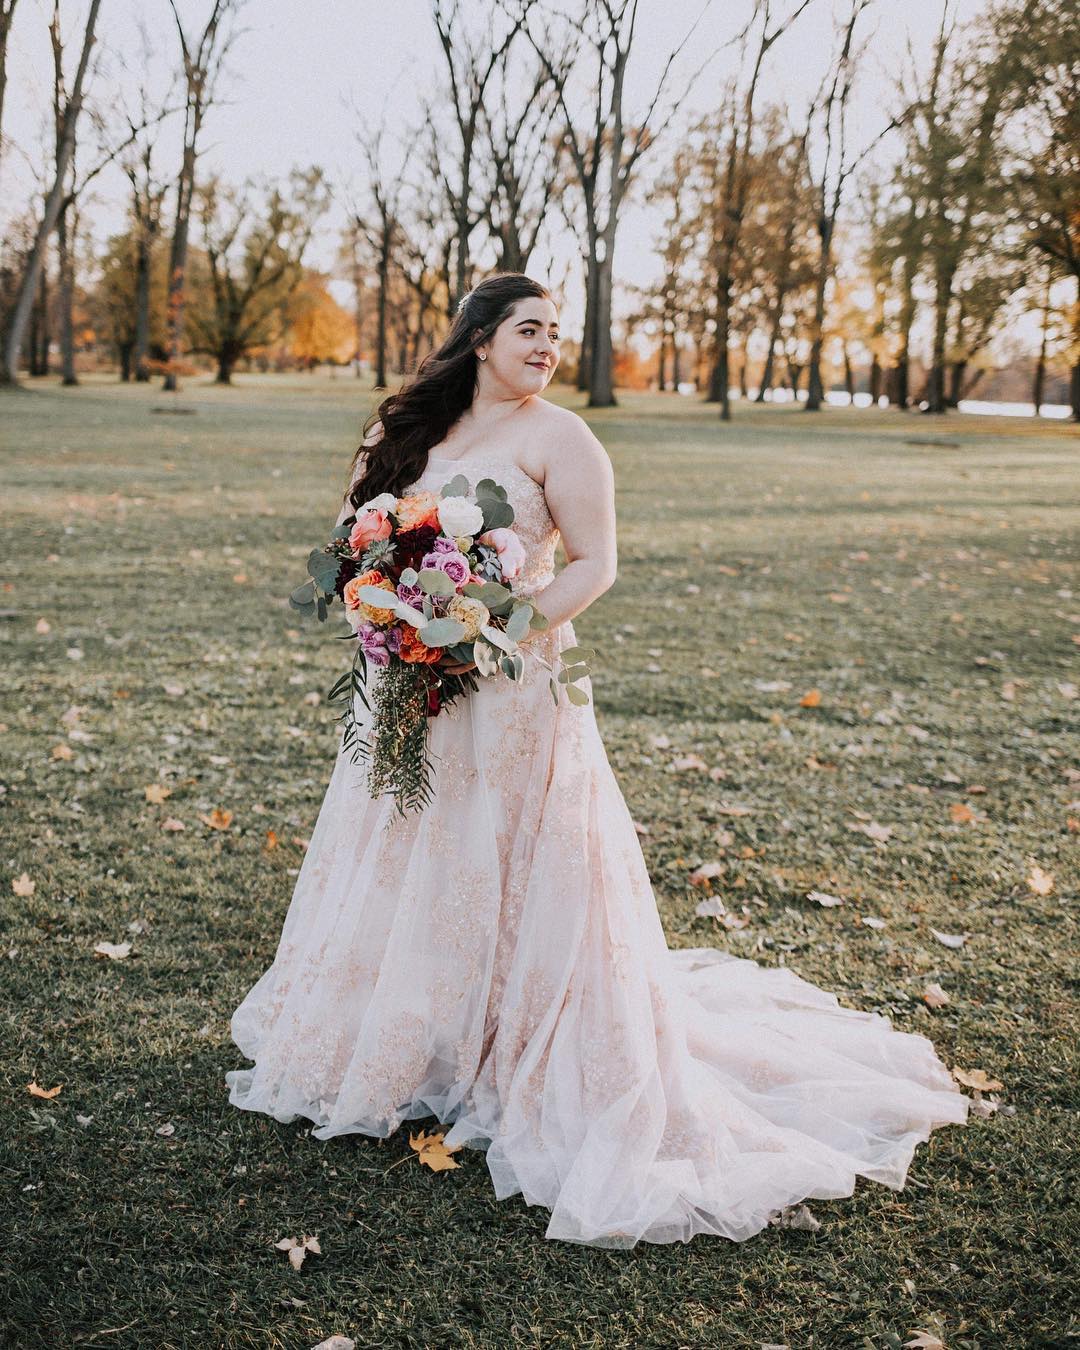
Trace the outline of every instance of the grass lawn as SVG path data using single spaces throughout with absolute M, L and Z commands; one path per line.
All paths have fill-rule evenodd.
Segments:
M 1079 437 L 1068 425 L 1015 420 L 739 407 L 729 427 L 696 400 L 634 394 L 588 419 L 613 457 L 619 493 L 620 580 L 574 626 L 597 653 L 594 694 L 608 752 L 637 822 L 671 946 L 716 945 L 798 974 L 933 1040 L 946 1063 L 1000 1079 L 999 1110 L 934 1133 L 899 1193 L 861 1179 L 851 1199 L 810 1203 L 818 1231 L 770 1228 L 745 1244 L 710 1238 L 619 1253 L 544 1241 L 547 1211 L 493 1198 L 483 1155 L 466 1151 L 460 1170 L 434 1175 L 415 1162 L 406 1138 L 312 1140 L 304 1120 L 287 1126 L 230 1107 L 222 1075 L 245 1062 L 228 1037 L 230 1013 L 272 958 L 296 871 L 332 766 L 337 729 L 321 698 L 340 668 L 344 647 L 285 607 L 309 548 L 332 520 L 371 393 L 350 378 L 246 377 L 230 390 L 192 381 L 175 401 L 155 388 L 43 383 L 0 397 L 6 556 L 2 596 L 3 1057 L 2 1158 L 7 1214 L 0 1343 L 14 1347 L 310 1347 L 337 1331 L 364 1347 L 898 1347 L 926 1328 L 956 1347 L 1058 1347 L 1080 1336 L 1075 1283 L 1078 1030 L 1075 1004 L 1080 586 L 1075 568 Z M 723 864 L 711 888 L 745 927 L 698 915 L 690 873 L 704 861 Z M 323 1249 L 295 1272 L 273 1242 L 316 1233 Z M 126 960 L 93 954 L 100 941 L 132 944 Z M 935 983 L 950 1001 L 932 1010 L 922 992 Z M 806 899 L 813 890 L 843 898 L 828 908 Z M 693 754 L 713 772 L 674 766 Z

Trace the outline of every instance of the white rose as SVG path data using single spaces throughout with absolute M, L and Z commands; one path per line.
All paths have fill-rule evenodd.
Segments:
M 379 509 L 386 511 L 393 511 L 397 504 L 397 497 L 390 493 L 382 493 L 361 505 L 357 512 L 358 515 L 366 510 Z
M 464 535 L 473 536 L 483 527 L 483 513 L 480 507 L 462 496 L 450 496 L 441 499 L 437 509 L 439 519 L 443 532 L 453 538 Z

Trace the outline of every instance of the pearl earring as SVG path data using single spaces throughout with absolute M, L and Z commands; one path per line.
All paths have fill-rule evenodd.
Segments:
M 487 359 L 485 354 L 479 354 L 478 352 L 478 356 L 481 361 L 483 361 Z

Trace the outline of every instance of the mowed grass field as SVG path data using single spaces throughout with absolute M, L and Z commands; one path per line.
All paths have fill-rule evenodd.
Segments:
M 0 398 L 5 536 L 2 617 L 3 1058 L 2 1157 L 7 1232 L 0 1299 L 0 1344 L 15 1347 L 309 1347 L 337 1332 L 365 1347 L 897 1347 L 930 1330 L 949 1347 L 1064 1347 L 1080 1334 L 1075 1284 L 1077 1091 L 1076 942 L 1080 584 L 1076 570 L 1080 441 L 1074 428 L 1031 421 L 738 407 L 731 426 L 696 400 L 634 394 L 589 419 L 616 466 L 621 567 L 617 584 L 574 623 L 581 641 L 597 648 L 594 700 L 610 758 L 637 822 L 671 946 L 716 945 L 798 974 L 933 1041 L 947 1064 L 1000 1081 L 985 1112 L 921 1144 L 903 1193 L 860 1179 L 853 1198 L 810 1204 L 817 1231 L 772 1227 L 743 1245 L 712 1239 L 610 1252 L 545 1241 L 546 1211 L 494 1198 L 480 1152 L 438 1176 L 417 1164 L 407 1138 L 312 1140 L 304 1120 L 286 1126 L 229 1106 L 222 1076 L 245 1062 L 229 1039 L 229 1014 L 269 963 L 335 753 L 337 729 L 323 699 L 346 653 L 327 628 L 302 626 L 284 601 L 333 516 L 372 393 L 353 379 L 248 378 L 227 390 L 192 381 L 175 401 L 154 388 L 42 383 Z M 308 1234 L 322 1246 L 296 1272 L 274 1242 Z M 720 896 L 732 924 L 695 913 L 708 895 Z M 132 944 L 122 960 L 94 953 L 98 943 Z M 705 886 L 688 880 L 703 863 L 720 864 Z M 949 1001 L 932 1009 L 923 994 L 935 984 Z

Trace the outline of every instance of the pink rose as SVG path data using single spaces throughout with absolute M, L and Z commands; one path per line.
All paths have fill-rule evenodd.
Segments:
M 393 531 L 386 510 L 375 508 L 359 513 L 349 537 L 349 546 L 357 553 L 361 553 L 373 542 L 387 539 Z
M 497 528 L 485 532 L 478 537 L 478 542 L 486 544 L 495 549 L 498 555 L 504 580 L 510 580 L 519 576 L 524 566 L 526 559 L 525 549 L 519 537 L 512 528 Z

